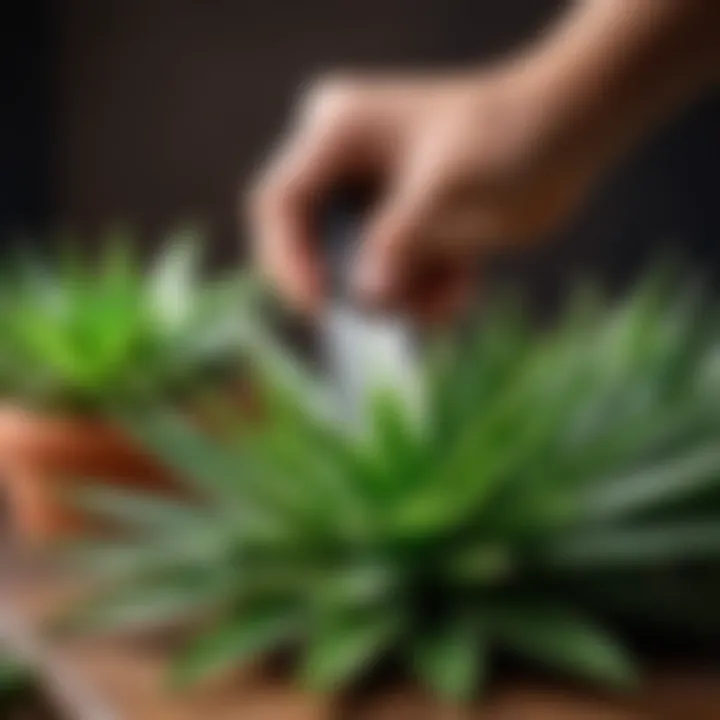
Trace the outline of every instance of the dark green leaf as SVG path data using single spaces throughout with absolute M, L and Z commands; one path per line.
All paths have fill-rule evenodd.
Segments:
M 292 638 L 298 632 L 299 620 L 297 612 L 283 604 L 269 603 L 255 609 L 247 608 L 238 616 L 218 625 L 214 630 L 202 636 L 184 652 L 174 665 L 172 677 L 175 686 L 184 686 L 192 684 L 235 667 L 239 667 L 259 658 L 264 654 Z
M 414 665 L 423 683 L 439 696 L 445 699 L 456 701 L 467 701 L 484 685 L 488 650 L 484 635 L 478 626 L 478 621 L 467 617 L 451 622 L 434 632 L 427 633 L 421 637 L 415 648 L 414 655 Z
M 681 561 L 720 559 L 720 519 L 709 521 L 695 521 L 673 522 L 635 527 L 610 527 L 599 530 L 580 531 L 559 539 L 556 545 L 547 550 L 544 556 L 552 566 L 588 569 L 599 566 L 656 566 Z
M 491 612 L 492 634 L 504 645 L 521 655 L 567 673 L 619 688 L 625 688 L 635 683 L 636 673 L 634 665 L 625 651 L 607 634 L 591 623 L 566 610 L 529 603 L 522 605 L 507 605 Z
M 378 613 L 342 615 L 326 619 L 318 633 L 313 636 L 310 641 L 302 672 L 304 682 L 311 687 L 324 690 L 332 690 L 348 684 L 380 658 L 383 652 L 400 632 L 401 624 L 398 618 L 393 614 L 384 614 L 379 609 Z
M 720 482 L 720 449 L 715 442 L 667 459 L 660 464 L 638 470 L 616 478 L 599 480 L 588 490 L 580 501 L 579 511 L 582 517 L 592 521 L 614 519 L 653 509 L 661 504 L 686 497 Z

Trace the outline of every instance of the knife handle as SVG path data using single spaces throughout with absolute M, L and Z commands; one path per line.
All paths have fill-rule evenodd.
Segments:
M 371 207 L 371 194 L 366 188 L 354 187 L 347 187 L 334 193 L 326 206 L 322 226 L 322 241 L 328 270 L 330 291 L 332 299 L 344 300 L 348 299 L 352 267 L 358 252 L 363 228 Z

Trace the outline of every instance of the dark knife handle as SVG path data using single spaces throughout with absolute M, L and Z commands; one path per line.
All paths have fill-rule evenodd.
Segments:
M 335 299 L 347 299 L 350 291 L 350 280 L 354 263 L 358 253 L 363 229 L 371 208 L 371 192 L 365 187 L 347 187 L 334 193 L 328 202 L 324 213 L 322 227 L 322 241 L 328 273 L 331 297 Z

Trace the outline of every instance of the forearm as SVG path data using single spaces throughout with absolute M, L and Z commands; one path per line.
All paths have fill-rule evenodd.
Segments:
M 609 160 L 720 80 L 720 3 L 715 0 L 584 0 L 576 3 L 563 20 L 544 37 L 528 56 L 527 69 L 540 89 L 539 101 L 547 105 L 547 114 L 577 142 L 593 142 L 600 148 L 599 155 Z

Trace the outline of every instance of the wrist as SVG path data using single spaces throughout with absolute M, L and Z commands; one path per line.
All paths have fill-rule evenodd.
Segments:
M 516 63 L 533 105 L 555 135 L 597 156 L 597 163 L 608 163 L 720 79 L 720 46 L 716 40 L 720 22 L 720 3 L 710 3 L 699 0 L 587 0 L 581 3 Z

